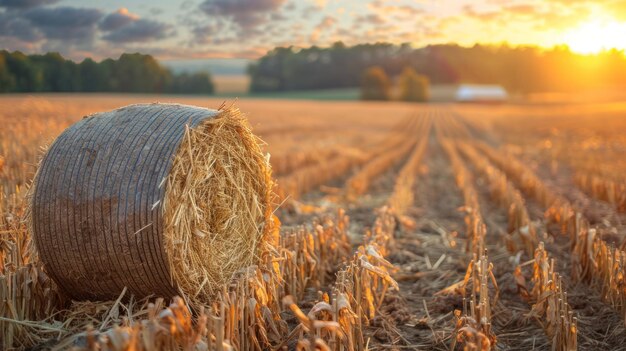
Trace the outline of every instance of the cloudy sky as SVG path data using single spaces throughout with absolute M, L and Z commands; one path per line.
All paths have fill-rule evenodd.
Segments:
M 626 0 L 554 0 L 532 1 L 502 0 L 196 0 L 169 1 L 109 0 L 104 1 L 66 0 L 0 0 L 0 48 L 35 53 L 54 51 L 78 60 L 88 56 L 97 58 L 116 57 L 123 52 L 140 52 L 152 54 L 161 59 L 220 58 L 257 58 L 276 45 L 314 46 L 324 46 L 340 40 L 347 44 L 382 41 L 396 43 L 411 43 L 415 48 L 433 43 L 457 43 L 464 45 L 507 42 L 512 45 L 529 44 L 547 47 L 566 43 L 579 52 L 593 52 L 605 47 L 626 48 Z

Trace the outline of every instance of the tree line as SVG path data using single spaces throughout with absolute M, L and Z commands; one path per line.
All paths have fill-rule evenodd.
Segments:
M 198 94 L 213 94 L 214 86 L 210 75 L 206 72 L 175 74 L 161 65 L 151 56 L 137 53 L 123 54 L 117 60 L 109 59 L 97 62 L 88 57 L 79 63 L 63 58 L 59 53 L 49 53 L 41 55 L 26 55 L 18 51 L 12 52 L 1 50 L 0 55 L 0 93 L 21 92 L 118 92 L 151 93 Z
M 412 48 L 409 44 L 397 45 L 382 43 L 347 46 L 340 42 L 326 48 L 314 46 L 303 50 L 293 47 L 277 47 L 248 67 L 252 92 L 263 92 L 352 87 L 360 86 L 365 70 L 373 66 L 381 67 L 389 77 L 398 77 L 407 66 L 425 75 L 432 84 L 474 83 L 479 84 L 500 84 L 511 92 L 522 93 L 553 91 L 571 91 L 626 88 L 626 59 L 622 51 L 612 50 L 593 55 L 582 55 L 571 52 L 565 45 L 546 50 L 535 47 L 521 47 L 476 45 L 472 47 L 463 47 L 455 44 L 431 45 L 421 48 Z
M 382 67 L 374 66 L 367 69 L 363 75 L 361 83 L 361 94 L 360 98 L 363 100 L 379 100 L 383 101 L 396 99 L 401 101 L 414 102 L 424 102 L 428 101 L 430 94 L 430 84 L 427 77 L 419 74 L 411 67 L 405 67 L 399 77 L 398 82 L 398 93 L 396 97 L 392 92 L 392 83 Z

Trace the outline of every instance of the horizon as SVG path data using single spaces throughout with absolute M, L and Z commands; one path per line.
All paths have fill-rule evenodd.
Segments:
M 395 44 L 408 43 L 415 48 L 439 44 L 456 44 L 462 46 L 484 45 L 535 46 L 547 50 L 557 46 L 567 46 L 571 51 L 581 54 L 592 54 L 611 49 L 626 50 L 626 2 L 578 1 L 572 4 L 561 0 L 547 1 L 486 0 L 472 2 L 446 1 L 369 0 L 364 4 L 357 1 L 313 0 L 297 2 L 293 0 L 220 0 L 186 1 L 179 4 L 166 1 L 156 1 L 149 5 L 133 0 L 116 0 L 90 5 L 78 0 L 0 0 L 0 46 L 10 51 L 18 50 L 28 54 L 55 51 L 78 62 L 88 56 L 98 60 L 117 57 L 124 52 L 139 52 L 152 55 L 160 61 L 223 59 L 257 59 L 273 48 L 291 46 L 302 48 L 313 46 L 328 47 L 339 40 L 349 46 L 365 43 L 388 42 Z
M 256 58 L 222 58 L 218 57 L 200 58 L 186 58 L 164 59 L 155 58 L 165 67 L 176 73 L 210 72 L 214 76 L 234 77 L 247 76 L 246 70 L 249 65 L 263 56 Z M 419 47 L 410 46 L 414 50 L 423 49 L 432 46 L 439 46 L 454 45 L 465 48 L 470 48 L 475 46 L 479 46 L 496 49 L 501 48 L 529 48 L 538 50 L 540 52 L 548 52 L 556 50 L 567 50 L 576 55 L 584 57 L 591 57 L 613 52 L 619 52 L 622 56 L 626 57 L 626 49 L 618 49 L 616 48 L 604 49 L 597 52 L 587 53 L 576 52 L 566 45 L 556 45 L 552 47 L 544 47 L 533 45 L 511 45 L 508 43 L 476 43 L 472 45 L 461 45 L 457 43 L 441 43 L 437 44 L 430 44 Z M 143 52 L 135 52 L 129 51 L 116 56 L 97 59 L 90 57 L 84 57 L 83 59 L 94 59 L 97 63 L 107 59 L 117 59 L 123 54 L 131 54 L 135 53 L 144 54 Z M 57 53 L 62 54 L 56 51 L 49 52 L 23 53 L 29 55 L 44 55 L 48 53 Z M 313 47 L 297 47 L 292 45 L 284 47 L 293 47 L 295 52 Z M 392 43 L 378 42 L 376 43 L 358 43 L 353 45 L 391 44 Z M 333 44 L 326 46 L 315 46 L 323 49 L 330 48 Z M 75 60 L 70 57 L 63 57 L 78 63 L 83 60 Z

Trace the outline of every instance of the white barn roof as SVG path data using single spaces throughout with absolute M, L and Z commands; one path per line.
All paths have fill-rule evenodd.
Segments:
M 459 86 L 458 87 L 455 96 L 456 100 L 464 102 L 477 101 L 504 101 L 508 99 L 508 94 L 505 89 L 501 86 L 497 85 L 468 85 L 464 84 Z

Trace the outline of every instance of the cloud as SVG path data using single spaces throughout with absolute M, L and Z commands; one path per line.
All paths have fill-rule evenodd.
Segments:
M 226 18 L 230 20 L 238 26 L 242 32 L 254 32 L 255 27 L 268 21 L 269 17 L 268 15 L 277 10 L 285 3 L 285 0 L 206 0 L 200 4 L 200 10 L 210 16 L 216 16 Z
M 527 20 L 535 23 L 535 28 L 539 30 L 560 30 L 570 28 L 585 20 L 591 13 L 585 1 L 562 3 L 557 1 L 553 1 L 548 3 L 544 3 L 543 6 L 536 5 L 522 4 L 511 5 L 503 7 L 503 12 L 507 17 L 506 22 L 517 20 Z
M 109 31 L 118 29 L 131 23 L 138 20 L 140 17 L 131 13 L 125 8 L 121 8 L 115 12 L 108 15 L 103 19 L 99 26 L 101 30 L 105 31 Z
M 47 5 L 53 4 L 58 2 L 61 0 L 0 0 L 0 7 L 13 8 L 17 8 L 21 9 L 37 7 Z
M 58 7 L 56 8 L 34 8 L 23 13 L 23 18 L 27 19 L 32 25 L 42 32 L 45 37 L 49 39 L 53 39 L 77 41 L 91 40 L 96 32 L 96 26 L 103 14 L 100 10 L 84 8 L 64 7 Z
M 273 22 L 280 22 L 285 21 L 289 19 L 289 17 L 279 12 L 272 12 L 270 15 L 270 20 Z
M 606 11 L 612 14 L 617 20 L 624 21 L 626 20 L 626 1 L 621 0 L 623 1 L 617 1 L 605 4 L 601 6 L 606 9 Z
M 383 17 L 376 13 L 372 13 L 370 14 L 358 16 L 355 20 L 355 23 L 359 24 L 372 25 L 382 25 L 386 23 L 385 19 Z
M 513 5 L 507 6 L 506 5 L 505 10 L 511 13 L 519 15 L 525 15 L 530 16 L 538 14 L 538 10 L 535 6 L 528 4 L 515 4 L 517 5 Z
M 410 5 L 388 5 L 383 2 L 384 1 L 376 0 L 369 4 L 369 7 L 373 10 L 377 12 L 381 12 L 387 14 L 391 14 L 400 15 L 405 18 L 420 15 L 426 12 L 421 8 L 414 7 Z
M 314 0 L 315 6 L 319 9 L 324 9 L 326 7 L 328 0 Z
M 337 19 L 331 16 L 325 16 L 314 29 L 311 34 L 309 38 L 310 42 L 315 42 L 319 39 L 322 32 L 327 31 L 328 31 L 338 23 Z
M 339 22 L 338 21 L 336 18 L 335 18 L 331 16 L 325 16 L 316 27 L 316 28 L 323 29 L 329 29 Z
M 140 18 L 139 16 L 131 13 L 125 8 L 120 9 L 108 15 L 101 21 L 99 26 L 102 31 L 107 33 L 101 38 L 107 41 L 119 43 L 141 42 L 142 41 L 163 39 L 171 35 L 173 27 L 166 23 L 154 20 Z
M 490 21 L 498 18 L 501 17 L 501 13 L 498 11 L 493 11 L 479 12 L 475 11 L 473 6 L 471 5 L 465 5 L 462 9 L 464 15 L 468 16 L 468 17 L 483 21 Z
M 121 43 L 138 42 L 162 39 L 172 35 L 172 26 L 163 22 L 146 19 L 137 19 L 122 27 L 111 32 L 103 37 L 104 40 Z
M 97 31 L 97 24 L 103 14 L 100 10 L 94 9 L 67 7 L 50 8 L 46 7 L 33 7 L 36 3 L 29 0 L 29 7 L 19 8 L 11 8 L 0 13 L 0 33 L 1 41 L 7 49 L 20 49 L 38 52 L 52 50 L 68 53 L 77 48 L 85 49 L 92 48 Z M 45 4 L 40 1 L 36 4 Z
M 5 12 L 7 13 L 0 13 L 0 37 L 7 38 L 13 38 L 13 41 L 17 40 L 18 41 L 30 43 L 37 42 L 43 39 L 43 35 L 27 20 L 18 16 L 13 13 Z
M 319 13 L 319 9 L 317 7 L 310 5 L 312 6 L 307 6 L 302 9 L 302 18 L 307 19 L 311 18 L 314 15 L 318 13 Z
M 191 43 L 192 47 L 195 44 L 207 44 L 214 43 L 214 36 L 219 33 L 221 26 L 216 23 L 214 24 L 210 24 L 200 25 L 195 27 L 191 29 L 193 36 Z
M 186 0 L 181 3 L 180 8 L 182 10 L 187 10 L 191 9 L 194 4 L 193 1 Z

